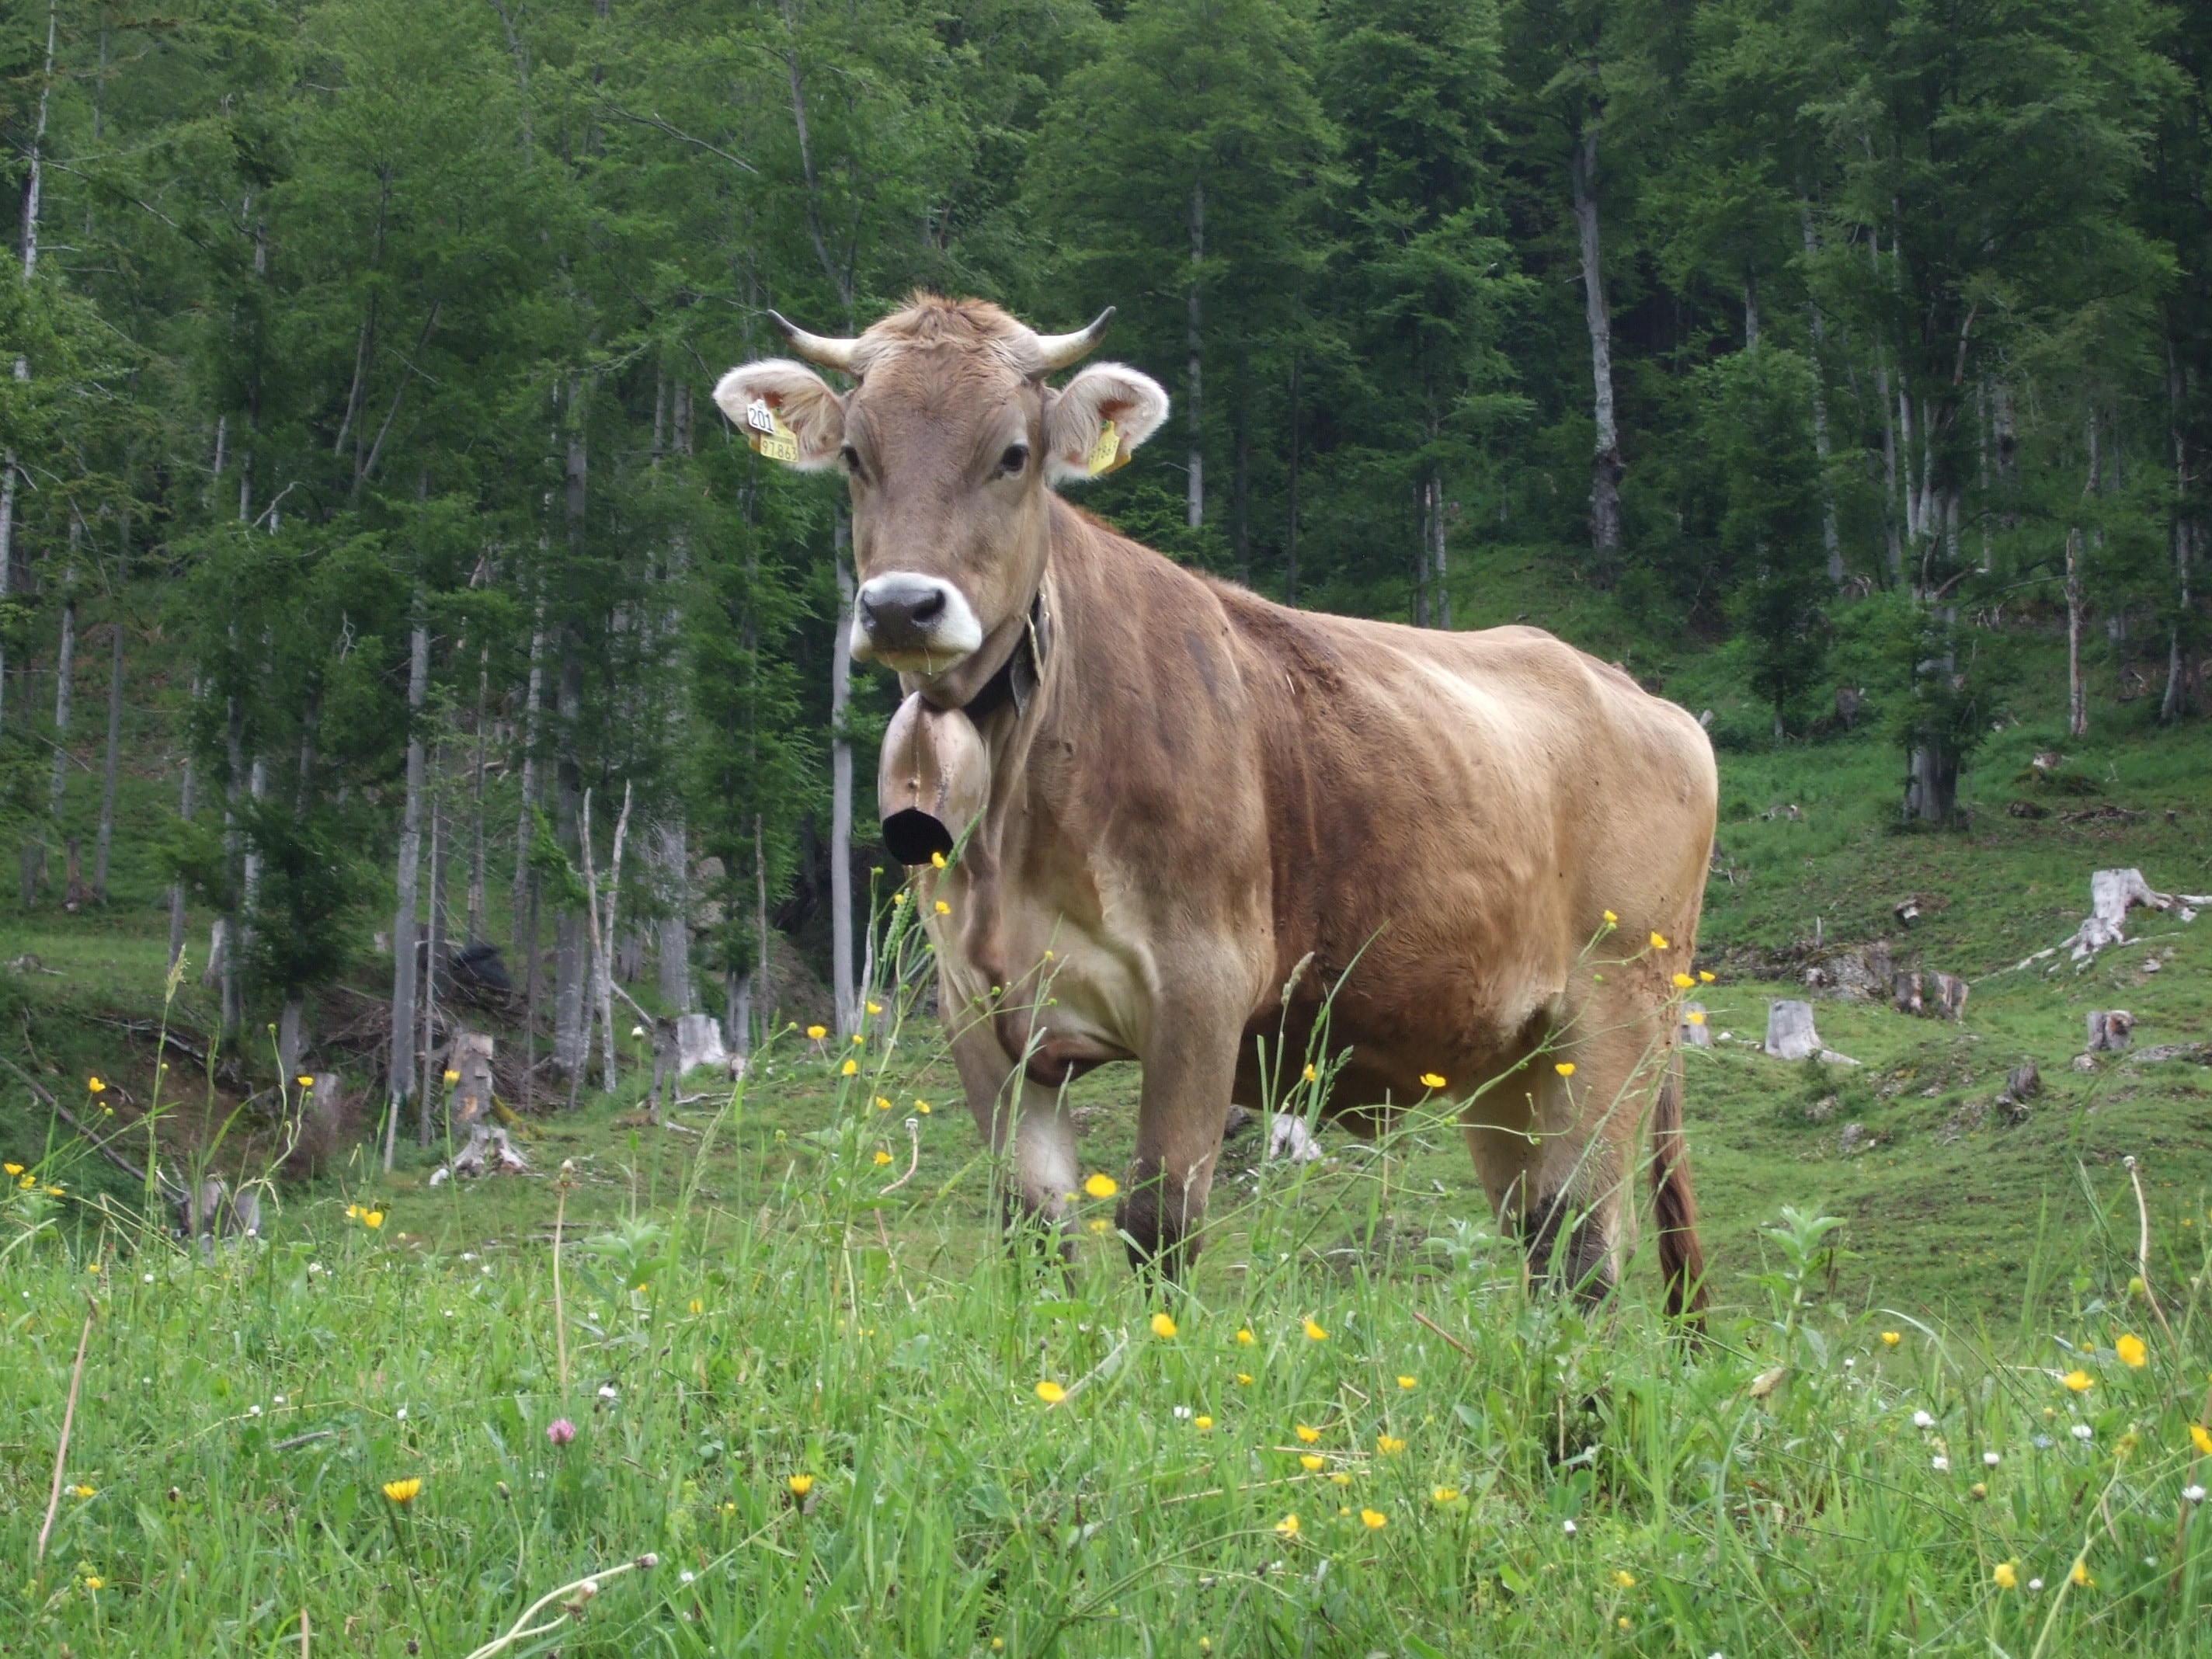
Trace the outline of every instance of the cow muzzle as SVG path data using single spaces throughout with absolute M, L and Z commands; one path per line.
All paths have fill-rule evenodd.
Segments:
M 957 588 L 942 579 L 913 573 L 891 573 L 871 578 L 858 591 L 850 647 L 855 659 L 876 661 L 896 671 L 927 676 L 946 672 L 975 652 L 983 641 L 983 629 L 971 606 Z

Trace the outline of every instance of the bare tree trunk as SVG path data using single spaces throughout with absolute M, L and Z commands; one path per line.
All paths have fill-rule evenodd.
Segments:
M 40 220 L 43 190 L 43 141 L 47 130 L 57 40 L 58 0 L 50 0 L 43 70 L 33 130 L 27 156 L 27 167 L 22 210 L 21 243 L 22 280 L 27 286 L 33 279 L 38 258 Z M 19 471 L 16 453 L 11 447 L 0 455 L 0 597 L 12 592 L 15 560 L 15 533 Z M 27 356 L 20 353 L 14 358 L 13 374 L 20 383 L 31 379 Z
M 1194 183 L 1189 210 L 1190 265 L 1186 299 L 1188 370 L 1186 420 L 1188 434 L 1187 526 L 1198 529 L 1204 520 L 1205 497 L 1201 404 L 1202 386 L 1202 307 L 1201 278 L 1205 246 L 1205 186 L 1202 176 Z
M 1231 539 L 1238 583 L 1249 587 L 1251 581 L 1249 514 L 1251 439 L 1249 411 L 1250 391 L 1247 367 L 1240 355 L 1234 386 L 1231 519 Z
M 1594 386 L 1594 436 L 1591 504 L 1592 536 L 1600 580 L 1609 583 L 1620 546 L 1621 528 L 1619 487 L 1625 470 L 1620 452 L 1610 356 L 1610 319 L 1602 277 L 1600 214 L 1596 198 L 1597 126 L 1594 118 L 1585 123 L 1571 157 L 1570 177 L 1578 238 Z
M 1746 350 L 1757 350 L 1760 342 L 1760 320 L 1755 270 L 1747 267 L 1744 278 L 1743 300 Z
M 1820 488 L 1823 510 L 1822 535 L 1831 585 L 1840 587 L 1846 578 L 1830 473 L 1831 439 L 1825 382 L 1825 319 L 1817 298 L 1808 299 L 1812 395 L 1816 455 L 1820 471 Z M 1801 199 L 1801 217 L 1804 249 L 1808 266 L 1818 252 L 1810 203 Z
M 489 644 L 480 649 L 479 686 L 476 702 L 471 810 L 472 852 L 466 898 L 465 938 L 472 945 L 486 938 L 486 818 L 485 814 L 487 707 L 489 690 Z
M 183 953 L 186 914 L 186 894 L 182 880 L 173 882 L 170 892 L 170 918 L 167 964 L 173 971 Z M 185 749 L 180 786 L 179 819 L 188 826 L 192 821 L 195 809 L 195 761 L 190 747 Z M 200 689 L 196 680 L 192 688 L 192 701 L 198 702 Z
M 658 922 L 658 971 L 659 995 L 665 1006 L 677 1014 L 696 1012 L 696 997 L 692 985 L 689 951 L 690 935 L 688 845 L 684 821 L 680 817 L 656 827 L 657 863 L 663 874 L 663 896 L 669 910 Z
M 396 875 L 398 901 L 392 937 L 394 957 L 392 1040 L 387 1066 L 388 1107 L 383 1158 L 387 1173 L 393 1166 L 398 1127 L 412 1079 L 416 1050 L 417 911 L 426 753 L 420 726 L 428 691 L 429 644 L 422 592 L 417 588 L 411 636 L 408 699 L 410 726 L 406 757 L 406 784 Z
M 119 612 L 112 625 L 111 676 L 101 805 L 96 836 L 93 894 L 94 900 L 104 906 L 107 901 L 107 881 L 113 833 L 123 702 L 125 654 L 125 623 Z
M 73 565 L 66 574 L 56 677 L 53 752 L 50 797 L 50 813 L 57 838 L 62 834 L 66 799 L 70 729 L 73 713 L 74 665 L 76 638 L 76 603 L 74 591 L 75 572 Z
M 432 746 L 428 765 L 428 808 L 429 828 L 427 937 L 421 972 L 422 1024 L 421 1087 L 417 1098 L 417 1146 L 428 1146 L 432 1139 L 434 1103 L 441 1092 L 434 1087 L 437 1046 L 436 1023 L 444 958 L 447 914 L 446 892 L 449 860 L 447 854 L 448 812 L 444 786 L 443 740 Z
M 1446 486 L 1441 474 L 1431 477 L 1431 550 L 1432 581 L 1434 586 L 1436 626 L 1448 631 L 1453 626 L 1447 564 L 1448 532 Z
M 853 801 L 853 750 L 846 725 L 850 701 L 849 628 L 844 623 L 854 603 L 854 583 L 846 561 L 849 527 L 841 507 L 836 519 L 833 556 L 841 599 L 840 621 L 833 637 L 831 704 L 833 798 L 830 842 L 833 983 L 837 1034 L 847 1039 L 860 1030 L 859 1006 L 854 981 L 851 852 Z
M 2188 440 L 2181 417 L 2184 388 L 2183 377 L 2169 342 L 2170 439 L 2173 454 L 2176 507 L 2172 531 L 2178 602 L 2176 617 L 2170 632 L 2167 676 L 2160 714 L 2161 724 L 2172 724 L 2184 713 L 2188 664 L 2183 648 L 2183 633 L 2191 610 L 2191 568 L 2196 525 L 2190 514 L 2191 478 Z
M 1287 489 L 1285 582 L 1285 605 L 1294 609 L 1297 603 L 1302 392 L 1302 353 L 1293 350 L 1289 392 L 1289 446 Z
M 575 1098 L 589 1047 L 586 994 L 587 927 L 565 902 L 557 915 L 555 1025 L 555 1060 L 568 1080 L 571 1101 Z M 581 761 L 577 750 L 582 683 L 581 650 L 573 624 L 563 624 L 556 700 L 556 830 L 562 847 L 572 860 L 580 855 L 579 813 L 582 795 Z M 589 452 L 582 427 L 584 398 L 581 381 L 572 381 L 565 488 L 567 533 L 572 556 L 580 556 L 586 542 Z
M 591 955 L 592 1002 L 605 1043 L 605 1091 L 613 1093 L 617 1088 L 617 1041 L 612 1011 L 613 963 L 621 865 L 631 804 L 631 788 L 626 782 L 624 800 L 614 836 L 611 854 L 608 891 L 603 915 L 590 830 L 591 791 L 586 790 L 581 805 L 583 861 Z
M 542 592 L 538 599 L 531 641 L 520 769 L 520 803 L 518 814 L 515 868 L 514 876 L 511 923 L 519 932 L 532 890 L 530 856 L 534 839 L 538 787 L 537 757 L 540 739 L 545 605 Z M 533 976 L 532 991 L 538 967 L 534 960 L 526 960 L 526 970 Z

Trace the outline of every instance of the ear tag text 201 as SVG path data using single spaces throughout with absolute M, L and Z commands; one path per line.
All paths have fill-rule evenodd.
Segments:
M 1110 419 L 1103 422 L 1099 435 L 1086 457 L 1087 475 L 1093 477 L 1109 473 L 1127 464 L 1129 453 L 1122 444 L 1115 422 Z
M 796 435 L 763 399 L 756 398 L 746 409 L 749 445 L 754 451 L 773 460 L 793 464 L 799 458 Z

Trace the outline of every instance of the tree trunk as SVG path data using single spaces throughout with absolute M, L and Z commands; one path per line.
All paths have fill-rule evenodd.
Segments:
M 1599 581 L 1609 586 L 1620 550 L 1621 530 L 1619 489 L 1624 469 L 1619 447 L 1610 356 L 1610 319 L 1602 277 L 1600 214 L 1596 198 L 1597 128 L 1594 119 L 1584 125 L 1571 156 L 1570 173 L 1573 211 L 1577 224 L 1594 387 L 1594 444 L 1592 465 L 1591 525 Z
M 1840 542 L 1837 514 L 1830 477 L 1831 438 L 1825 384 L 1825 330 L 1823 312 L 1816 298 L 1808 300 L 1812 397 L 1816 456 L 1820 471 L 1820 490 L 1822 504 L 1822 538 L 1831 586 L 1842 586 L 1846 574 Z M 1801 218 L 1805 253 L 1809 265 L 1818 252 L 1810 204 L 1801 200 Z
M 1249 386 L 1243 363 L 1240 360 L 1234 387 L 1231 520 L 1231 538 L 1237 582 L 1249 587 L 1251 582 L 1250 534 L 1249 520 L 1251 441 L 1249 412 Z
M 418 888 L 426 756 L 420 726 L 428 691 L 429 643 L 422 594 L 418 587 L 411 635 L 409 689 L 409 738 L 406 752 L 405 792 L 396 875 L 398 900 L 392 936 L 394 960 L 391 1044 L 387 1065 L 388 1104 L 383 1161 L 386 1173 L 393 1165 L 398 1127 L 412 1079 L 416 1045 Z
M 466 896 L 465 939 L 472 945 L 486 938 L 486 826 L 485 806 L 486 770 L 486 725 L 489 688 L 489 645 L 480 649 L 479 684 L 476 703 L 471 819 L 472 850 Z
M 2067 614 L 2069 731 L 2076 738 L 2086 737 L 2087 729 L 2085 689 L 2081 668 L 2081 639 L 2084 617 L 2079 556 L 2081 532 L 2077 529 L 2069 529 L 2066 535 L 2064 588 Z
M 1190 266 L 1187 293 L 1187 398 L 1186 421 L 1188 435 L 1187 527 L 1195 530 L 1203 523 L 1205 502 L 1201 405 L 1202 386 L 1202 310 L 1201 275 L 1205 248 L 1205 188 L 1202 176 L 1194 183 L 1189 210 Z
M 239 1031 L 242 1015 L 237 966 L 241 915 L 240 801 L 248 785 L 243 745 L 244 732 L 243 707 L 234 692 L 227 700 L 226 761 L 224 822 L 224 914 L 220 921 L 226 948 L 220 953 L 221 1036 L 227 1042 Z M 210 967 L 216 964 L 211 951 Z
M 432 1141 L 433 1109 L 441 1091 L 434 1086 L 437 1048 L 436 1028 L 441 976 L 446 954 L 448 812 L 443 785 L 443 740 L 432 747 L 428 764 L 428 807 L 429 827 L 427 939 L 421 971 L 422 1025 L 422 1085 L 417 1098 L 417 1146 L 428 1147 Z
M 837 1032 L 841 1039 L 850 1037 L 860 1029 L 854 976 L 851 848 L 853 803 L 853 750 L 846 725 L 850 699 L 849 629 L 846 622 L 854 604 L 854 583 L 846 562 L 849 527 L 841 507 L 835 521 L 834 556 L 841 605 L 833 645 L 831 702 L 832 753 L 832 815 L 830 840 L 833 986 Z
M 57 41 L 58 0 L 50 0 L 48 26 L 36 117 L 27 153 L 21 234 L 21 277 L 27 287 L 33 278 L 38 258 L 40 220 L 43 190 L 43 141 L 47 129 Z M 0 456 L 0 597 L 12 592 L 15 562 L 15 533 L 19 473 L 16 453 L 11 447 Z M 13 374 L 20 383 L 30 380 L 30 368 L 27 356 L 20 353 L 14 358 Z
M 2169 379 L 2176 507 L 2171 532 L 2177 585 L 2177 616 L 2170 631 L 2167 678 L 2159 715 L 2163 725 L 2176 721 L 2185 710 L 2188 664 L 2184 651 L 2183 635 L 2192 609 L 2191 572 L 2196 524 L 2189 515 L 2191 481 L 2188 441 L 2180 416 L 2182 379 L 2179 368 L 2170 368 Z
M 664 1004 L 676 1015 L 695 1012 L 696 998 L 692 987 L 690 961 L 690 902 L 687 836 L 684 821 L 680 817 L 657 826 L 656 862 L 663 874 L 663 898 L 669 909 L 658 923 L 658 971 L 659 995 Z
M 125 653 L 125 625 L 119 614 L 112 624 L 111 668 L 101 805 L 96 836 L 93 890 L 94 900 L 104 906 L 107 901 L 107 882 L 113 833 L 123 702 Z
M 1302 354 L 1293 351 L 1289 393 L 1289 446 L 1287 489 L 1285 581 L 1285 605 L 1296 609 L 1297 599 L 1302 393 Z
M 534 839 L 534 811 L 537 803 L 537 758 L 540 738 L 545 604 L 542 591 L 537 601 L 531 645 L 520 766 L 520 796 L 511 925 L 519 931 L 532 891 L 530 856 Z M 534 992 L 538 963 L 526 957 L 525 969 L 533 978 L 529 990 Z
M 170 892 L 170 917 L 167 966 L 173 972 L 183 953 L 186 916 L 186 894 L 182 880 L 173 882 Z M 187 826 L 192 822 L 195 807 L 195 760 L 188 747 L 185 756 L 180 787 L 179 819 Z M 198 701 L 198 687 L 195 683 L 192 700 Z
M 556 915 L 556 942 L 554 1056 L 556 1066 L 570 1082 L 573 1098 L 589 1044 L 585 1009 L 586 927 L 574 909 L 564 902 Z M 571 629 L 564 629 L 556 702 L 556 828 L 559 842 L 572 861 L 580 862 L 580 809 L 583 790 L 580 761 L 574 748 L 582 686 L 580 654 Z
M 1448 509 L 1446 485 L 1440 473 L 1431 478 L 1432 504 L 1431 516 L 1431 571 L 1435 596 L 1434 609 L 1437 628 L 1449 630 L 1453 625 L 1447 566 Z
M 68 585 L 63 603 L 55 692 L 54 739 L 50 797 L 50 813 L 57 838 L 62 832 L 66 801 L 70 730 L 73 712 L 74 662 L 76 638 L 76 604 L 74 591 L 74 567 L 64 577 Z
M 1760 320 L 1755 270 L 1748 268 L 1745 271 L 1743 297 L 1745 337 L 1746 350 L 1757 350 L 1760 342 Z

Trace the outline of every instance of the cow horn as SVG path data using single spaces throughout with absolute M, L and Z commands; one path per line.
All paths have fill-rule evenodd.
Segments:
M 802 330 L 772 308 L 767 314 L 786 335 L 793 349 L 804 358 L 821 365 L 850 372 L 858 343 L 855 339 L 818 336 Z
M 1036 342 L 1045 373 L 1051 373 L 1071 366 L 1096 348 L 1104 337 L 1116 309 L 1109 305 L 1085 329 L 1071 333 L 1037 336 Z

